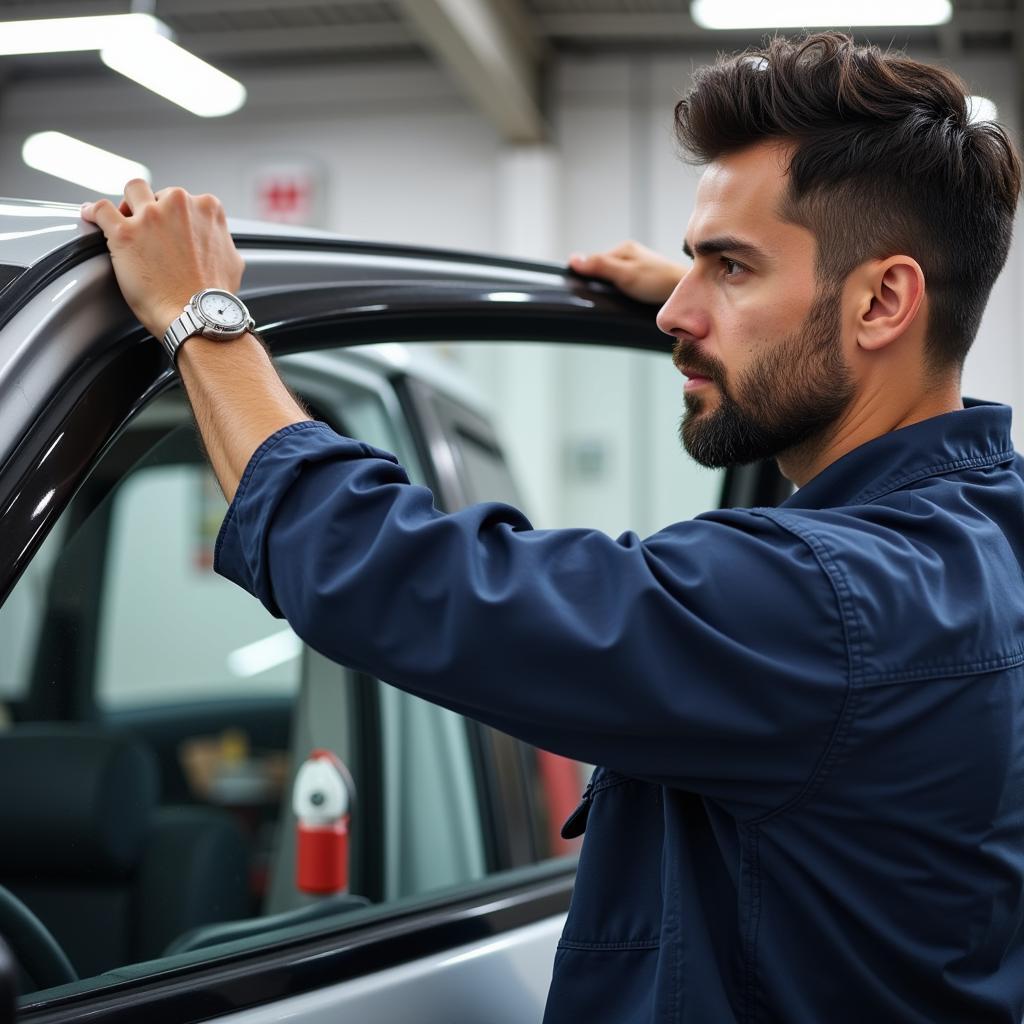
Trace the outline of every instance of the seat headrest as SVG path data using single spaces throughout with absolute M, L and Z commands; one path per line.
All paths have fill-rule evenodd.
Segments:
M 0 735 L 0 877 L 54 875 L 71 878 L 84 874 L 122 876 L 138 863 L 158 797 L 158 777 L 155 759 L 148 749 L 131 739 L 114 733 L 68 725 L 20 725 Z

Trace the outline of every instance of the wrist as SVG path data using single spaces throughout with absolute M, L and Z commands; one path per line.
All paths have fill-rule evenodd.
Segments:
M 185 365 L 195 370 L 200 367 L 214 371 L 226 367 L 233 374 L 237 368 L 237 361 L 243 351 L 247 365 L 252 365 L 253 360 L 263 361 L 264 357 L 269 361 L 269 353 L 261 339 L 252 332 L 247 332 L 241 336 L 228 342 L 217 341 L 200 335 L 195 335 L 187 339 L 178 350 L 177 365 L 180 371 Z
M 164 305 L 147 316 L 147 320 L 144 325 L 156 339 L 161 339 L 174 320 L 181 315 L 188 304 L 190 296 L 186 296 L 178 305 Z

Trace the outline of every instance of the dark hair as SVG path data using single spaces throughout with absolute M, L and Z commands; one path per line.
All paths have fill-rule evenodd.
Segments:
M 991 289 L 1006 260 L 1021 181 L 1021 163 L 1004 129 L 991 121 L 971 121 L 965 84 L 950 71 L 870 46 L 856 46 L 849 35 L 821 32 L 795 40 L 780 37 L 696 71 L 692 90 L 675 107 L 677 140 L 701 164 L 765 140 L 795 142 L 781 217 L 812 230 L 817 242 L 816 266 L 818 278 L 835 286 L 863 261 L 902 253 L 916 258 L 924 273 L 930 310 L 926 347 L 931 370 L 941 372 L 961 365 L 975 336 Z

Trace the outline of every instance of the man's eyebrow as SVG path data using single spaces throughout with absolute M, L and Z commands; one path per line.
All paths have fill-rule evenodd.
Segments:
M 727 252 L 733 255 L 766 262 L 770 260 L 767 254 L 757 246 L 734 236 L 720 236 L 700 241 L 696 246 L 697 255 L 710 256 Z M 684 240 L 683 251 L 690 259 L 694 259 L 694 252 L 688 241 Z

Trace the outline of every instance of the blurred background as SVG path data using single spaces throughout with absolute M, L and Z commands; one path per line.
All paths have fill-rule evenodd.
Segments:
M 563 262 L 572 250 L 595 251 L 632 237 L 677 259 L 699 172 L 679 161 L 672 138 L 672 108 L 699 64 L 793 26 L 850 28 L 859 40 L 905 48 L 915 57 L 948 66 L 963 76 L 976 96 L 975 116 L 998 119 L 1017 139 L 1024 84 L 1024 11 L 1012 0 L 814 0 L 339 0 L 74 0 L 0 0 L 0 195 L 77 202 L 110 191 L 138 172 L 158 188 L 172 184 L 220 196 L 231 216 L 305 225 L 372 239 L 472 249 Z M 681 473 L 695 496 L 687 515 L 713 503 L 714 480 L 680 458 L 675 434 L 683 396 L 667 356 L 625 363 L 622 352 L 459 348 L 448 353 L 490 398 L 532 511 L 542 525 L 587 522 L 613 533 L 628 527 L 647 533 L 681 510 L 658 500 L 665 474 Z M 1024 388 L 1020 341 L 1024 296 L 1019 241 L 995 290 L 965 373 L 965 393 L 1018 405 Z M 113 15 L 122 19 L 65 27 L 42 19 Z

